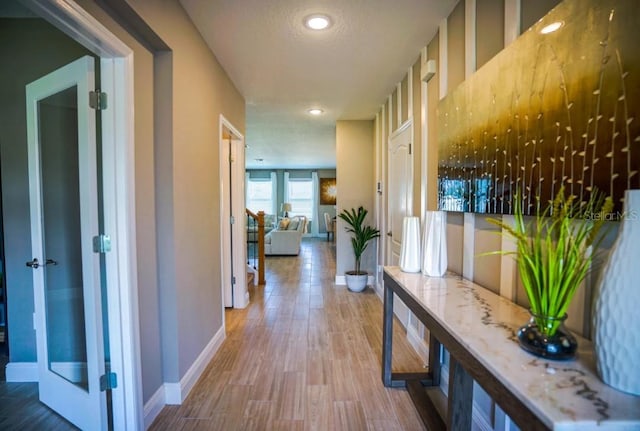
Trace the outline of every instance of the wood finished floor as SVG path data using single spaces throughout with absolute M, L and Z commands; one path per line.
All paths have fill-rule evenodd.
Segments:
M 317 239 L 304 239 L 299 257 L 267 257 L 267 286 L 251 289 L 251 303 L 246 309 L 226 311 L 227 338 L 182 406 L 166 406 L 152 425 L 150 430 L 385 430 L 424 430 L 423 426 L 405 389 L 384 389 L 381 380 L 382 303 L 372 289 L 359 294 L 348 292 L 345 286 L 335 286 L 335 244 Z M 416 371 L 422 364 L 408 343 L 400 326 L 396 323 L 394 338 L 394 370 Z
M 299 257 L 268 257 L 267 262 L 267 286 L 251 289 L 251 303 L 246 309 L 226 311 L 227 338 L 182 406 L 166 406 L 152 426 L 151 430 L 349 430 L 424 430 L 423 426 L 405 390 L 383 388 L 380 375 L 382 303 L 371 289 L 359 294 L 348 292 L 344 286 L 335 286 L 335 244 L 326 241 L 304 239 Z M 0 430 L 76 430 L 73 426 L 38 401 L 37 383 L 0 383 Z M 405 339 L 402 329 L 396 324 L 394 339 L 394 370 L 419 370 L 421 363 Z

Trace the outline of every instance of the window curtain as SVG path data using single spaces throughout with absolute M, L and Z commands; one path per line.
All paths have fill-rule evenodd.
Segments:
M 313 210 L 312 212 L 314 220 L 311 227 L 311 235 L 315 237 L 319 235 L 319 225 L 320 221 L 319 206 L 319 184 L 318 175 L 317 171 L 313 171 L 312 174 L 313 200 Z

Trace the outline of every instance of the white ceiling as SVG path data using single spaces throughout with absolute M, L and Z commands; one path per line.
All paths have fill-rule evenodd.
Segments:
M 335 168 L 335 120 L 372 119 L 387 97 L 418 57 L 420 51 L 436 33 L 438 24 L 454 7 L 456 0 L 180 0 L 208 44 L 246 101 L 246 168 Z M 319 32 L 307 29 L 303 24 L 304 17 L 316 13 L 328 14 L 334 22 L 330 29 Z M 324 109 L 325 113 L 319 117 L 312 117 L 305 111 L 312 107 Z

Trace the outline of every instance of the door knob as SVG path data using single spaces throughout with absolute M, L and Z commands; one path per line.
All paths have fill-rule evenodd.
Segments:
M 35 258 L 31 261 L 27 261 L 26 263 L 26 266 L 36 269 L 40 267 L 40 264 L 37 258 Z
M 387 236 L 392 237 L 392 231 L 388 231 L 390 232 L 387 232 Z

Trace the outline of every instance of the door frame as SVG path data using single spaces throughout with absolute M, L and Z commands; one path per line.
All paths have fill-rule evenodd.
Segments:
M 221 175 L 220 194 L 221 198 L 220 213 L 220 238 L 221 274 L 222 313 L 224 321 L 225 297 L 225 285 L 231 282 L 227 269 L 233 267 L 237 269 L 235 287 L 233 291 L 233 308 L 244 308 L 248 305 L 249 299 L 246 280 L 246 242 L 242 241 L 238 247 L 239 238 L 245 239 L 244 218 L 245 212 L 244 205 L 245 201 L 244 190 L 245 173 L 244 152 L 244 137 L 223 114 L 219 115 L 219 166 Z M 237 142 L 239 150 L 235 155 L 236 159 L 232 169 L 224 147 L 230 141 L 224 136 L 225 128 L 233 135 L 232 141 Z M 225 202 L 223 198 L 227 193 L 231 197 L 232 201 L 237 203 L 229 214 L 235 218 L 235 222 L 232 226 L 224 220 L 227 213 L 224 208 L 230 203 Z M 233 225 L 233 235 L 236 240 L 232 252 L 225 244 L 225 238 L 230 238 Z M 231 183 L 226 179 L 231 177 Z
M 387 153 L 386 166 L 387 177 L 385 186 L 388 194 L 390 190 L 391 171 L 389 166 L 390 160 L 389 154 L 391 150 L 392 141 L 408 129 L 411 137 L 411 145 L 415 145 L 413 141 L 413 120 L 410 118 L 389 135 L 386 152 Z M 387 200 L 385 209 L 384 232 L 386 254 L 385 259 L 385 264 L 390 264 L 392 261 L 392 240 L 387 234 L 392 227 L 390 224 L 391 220 L 390 213 L 390 208 Z M 408 212 L 407 216 L 413 215 L 413 184 L 411 181 L 408 192 L 407 208 Z M 411 161 L 410 165 L 409 178 L 413 178 L 413 163 L 414 151 L 411 151 Z
M 91 15 L 72 0 L 21 0 L 48 22 L 100 57 L 101 79 L 102 90 L 109 95 L 109 108 L 102 112 L 103 197 L 105 212 L 105 231 L 112 237 L 113 251 L 105 254 L 106 259 L 109 339 L 111 371 L 118 375 L 118 387 L 112 390 L 112 405 L 114 429 L 125 430 L 144 430 L 142 402 L 137 273 L 136 252 L 134 145 L 134 120 L 133 51 Z

